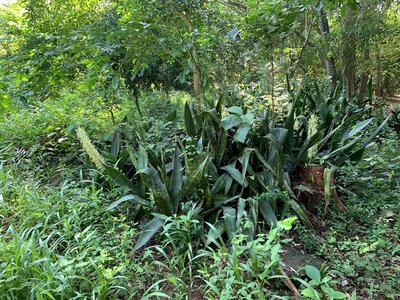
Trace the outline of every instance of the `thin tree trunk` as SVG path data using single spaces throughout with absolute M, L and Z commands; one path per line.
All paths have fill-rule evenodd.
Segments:
M 200 99 L 200 89 L 201 85 L 200 74 L 199 69 L 197 63 L 197 54 L 196 49 L 193 42 L 192 48 L 192 52 L 193 68 L 192 72 L 193 76 L 193 85 L 195 101 L 194 104 L 196 112 L 201 110 Z
M 337 76 L 335 60 L 331 54 L 327 54 L 326 59 L 325 57 L 324 62 L 327 74 L 330 80 L 329 85 L 329 90 L 331 91 L 335 89 L 336 87 L 336 76 Z M 327 17 L 325 12 L 322 7 L 319 12 L 320 16 L 320 26 L 321 34 L 324 38 L 325 35 L 330 33 L 329 25 Z
M 274 129 L 275 123 L 275 94 L 274 96 L 275 90 L 275 86 L 274 88 L 275 82 L 275 77 L 274 79 L 275 73 L 274 65 L 274 61 L 272 58 L 271 65 L 271 100 L 272 110 L 271 112 L 272 126 Z
M 383 96 L 382 85 L 382 79 L 381 62 L 380 55 L 379 53 L 377 54 L 376 77 L 375 94 L 377 97 L 381 97 Z
M 195 100 L 194 103 L 194 107 L 196 111 L 200 111 L 201 109 L 200 99 L 201 83 L 200 76 L 200 72 L 197 59 L 197 53 L 195 45 L 195 41 L 193 37 L 192 39 L 192 43 L 191 56 L 193 67 L 192 65 L 193 87 L 194 96 Z M 177 10 L 173 5 L 173 9 L 186 25 L 191 33 L 193 30 L 193 26 L 192 22 L 184 12 Z
M 370 73 L 367 67 L 365 67 L 363 73 L 362 71 L 360 86 L 358 96 L 358 102 L 360 103 L 363 101 L 367 91 L 369 77 L 370 75 Z M 369 47 L 365 47 L 367 48 L 364 48 L 363 57 L 364 62 L 368 61 L 369 59 Z
M 355 13 L 352 9 L 348 7 L 346 11 L 346 15 L 344 19 L 344 43 L 343 52 L 344 74 L 344 85 L 346 88 L 347 97 L 350 98 L 355 95 L 355 58 L 356 44 L 354 28 L 354 18 Z

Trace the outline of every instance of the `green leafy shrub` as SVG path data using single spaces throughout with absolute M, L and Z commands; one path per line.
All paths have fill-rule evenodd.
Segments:
M 163 222 L 157 217 L 152 216 L 151 212 L 163 214 L 169 216 L 179 213 L 181 204 L 192 200 L 203 205 L 205 220 L 218 227 L 230 237 L 237 229 L 232 222 L 223 221 L 220 216 L 229 217 L 232 221 L 245 211 L 247 215 L 253 215 L 254 227 L 258 222 L 259 215 L 267 225 L 276 224 L 277 216 L 283 216 L 291 209 L 305 222 L 310 222 L 301 206 L 295 201 L 296 197 L 291 186 L 291 175 L 297 165 L 314 161 L 316 156 L 321 155 L 324 162 L 340 167 L 346 160 L 358 161 L 362 156 L 365 149 L 385 125 L 389 118 L 386 118 L 368 137 L 364 137 L 363 130 L 372 122 L 373 118 L 357 121 L 366 113 L 364 109 L 355 110 L 351 108 L 352 103 L 348 102 L 336 92 L 326 100 L 317 88 L 315 97 L 305 89 L 297 92 L 293 100 L 291 109 L 281 123 L 276 123 L 270 113 L 262 113 L 234 106 L 223 110 L 221 103 L 211 110 L 197 112 L 187 103 L 184 108 L 185 133 L 176 138 L 175 150 L 169 153 L 163 149 L 156 149 L 146 146 L 147 140 L 142 127 L 137 132 L 139 148 L 137 151 L 126 145 L 119 157 L 113 155 L 116 168 L 105 166 L 106 172 L 117 184 L 128 189 L 132 193 L 111 204 L 110 209 L 126 201 L 132 201 L 141 206 L 140 217 L 146 214 L 153 218 L 145 227 L 144 234 L 137 243 L 135 250 L 144 245 L 162 226 Z M 286 191 L 290 197 L 284 197 L 279 201 L 248 201 L 246 205 L 242 200 L 267 192 L 276 190 Z M 324 190 L 331 190 L 330 180 Z M 341 114 L 343 118 L 333 118 L 335 114 Z M 310 126 L 306 116 L 313 121 Z

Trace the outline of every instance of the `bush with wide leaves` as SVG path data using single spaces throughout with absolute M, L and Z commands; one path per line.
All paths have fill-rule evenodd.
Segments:
M 248 231 L 249 237 L 254 236 L 255 227 L 262 219 L 268 226 L 276 224 L 277 218 L 283 218 L 292 209 L 304 222 L 309 223 L 306 213 L 297 201 L 291 187 L 290 175 L 298 164 L 310 164 L 318 157 L 327 165 L 333 167 L 343 164 L 347 160 L 359 160 L 362 156 L 365 148 L 374 138 L 386 123 L 388 118 L 367 138 L 363 134 L 365 128 L 372 122 L 373 118 L 365 118 L 368 110 L 358 108 L 336 91 L 331 95 L 323 97 L 319 90 L 312 92 L 303 88 L 293 98 L 289 112 L 279 123 L 271 119 L 268 111 L 263 116 L 250 110 L 245 111 L 239 107 L 231 107 L 224 110 L 220 102 L 215 108 L 206 111 L 194 112 L 193 107 L 187 103 L 184 110 L 185 132 L 176 137 L 176 144 L 172 157 L 167 158 L 161 150 L 157 153 L 147 146 L 141 130 L 138 134 L 140 147 L 136 150 L 126 146 L 118 156 L 118 147 L 113 146 L 117 167 L 105 166 L 107 173 L 117 184 L 128 189 L 131 193 L 109 205 L 111 209 L 124 202 L 129 201 L 139 205 L 138 218 L 148 215 L 152 218 L 144 227 L 135 249 L 139 248 L 151 239 L 161 228 L 164 222 L 157 214 L 169 216 L 180 214 L 181 205 L 190 201 L 201 204 L 203 225 L 206 232 L 210 224 L 229 237 L 239 230 L 241 215 L 251 216 L 252 226 Z M 276 194 L 283 190 L 287 195 L 276 202 Z M 313 114 L 317 121 L 310 125 L 309 121 Z M 309 126 L 315 126 L 314 130 L 310 130 Z

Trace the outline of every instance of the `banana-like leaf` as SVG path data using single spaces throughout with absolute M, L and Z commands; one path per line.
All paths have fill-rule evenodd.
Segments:
M 184 115 L 186 131 L 189 136 L 195 137 L 196 135 L 196 129 L 193 117 L 193 114 L 191 109 L 188 103 L 186 101 L 184 111 Z
M 215 226 L 210 223 L 206 222 L 205 222 L 210 228 L 207 234 L 207 237 L 205 245 L 207 246 L 212 243 L 213 243 L 218 247 L 220 247 L 225 244 L 222 238 L 222 234 L 224 233 L 225 229 L 225 227 L 221 220 L 215 224 Z
M 105 170 L 113 181 L 122 187 L 126 188 L 132 191 L 136 191 L 135 187 L 131 181 L 130 181 L 126 175 L 117 169 L 114 168 L 106 165 L 104 165 Z
M 108 208 L 108 210 L 112 210 L 113 209 L 117 206 L 127 201 L 131 201 L 137 204 L 147 206 L 150 204 L 145 200 L 137 195 L 129 194 L 112 203 Z
M 243 121 L 244 122 L 251 126 L 252 126 L 255 120 L 254 114 L 250 112 L 246 113 L 246 114 L 241 116 L 241 118 Z
M 136 243 L 133 249 L 133 252 L 137 251 L 137 250 L 145 245 L 153 236 L 159 232 L 163 225 L 164 225 L 165 221 L 156 217 L 155 217 L 145 225 L 143 226 L 142 231 L 137 242 Z
M 134 152 L 133 153 L 132 149 L 129 148 L 128 151 L 129 157 L 132 164 L 135 168 L 137 170 L 139 170 L 138 166 L 138 162 Z
M 179 156 L 180 154 L 179 148 L 177 144 L 176 143 L 175 150 L 173 161 L 173 170 L 169 189 L 170 193 L 173 203 L 174 212 L 176 213 L 177 210 L 179 205 L 180 196 L 182 188 L 183 181 L 182 164 Z

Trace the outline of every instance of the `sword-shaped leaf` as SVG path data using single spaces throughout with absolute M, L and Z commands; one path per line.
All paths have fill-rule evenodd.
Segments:
M 137 251 L 137 250 L 143 246 L 157 233 L 158 233 L 164 224 L 165 221 L 160 219 L 156 217 L 154 217 L 154 218 L 145 225 L 144 225 L 141 233 L 138 240 L 135 245 L 133 249 L 133 252 Z

